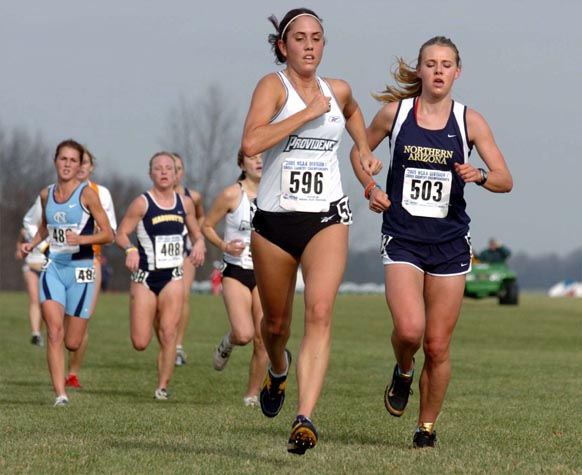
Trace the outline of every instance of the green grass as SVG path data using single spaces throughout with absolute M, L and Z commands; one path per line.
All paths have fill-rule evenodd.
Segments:
M 519 307 L 500 307 L 494 299 L 466 302 L 452 343 L 453 377 L 438 425 L 438 449 L 413 452 L 410 445 L 418 409 L 418 393 L 413 394 L 407 414 L 396 420 L 383 409 L 383 392 L 395 363 L 389 343 L 391 324 L 383 296 L 339 296 L 336 305 L 331 362 L 326 382 L 313 419 L 320 433 L 320 445 L 302 457 L 286 454 L 286 443 L 297 402 L 294 372 L 288 385 L 288 400 L 276 419 L 266 419 L 259 410 L 242 406 L 251 348 L 237 348 L 223 373 L 212 370 L 212 351 L 228 327 L 221 298 L 192 295 L 192 316 L 186 343 L 189 364 L 175 370 L 169 402 L 154 402 L 156 341 L 143 354 L 132 350 L 129 338 L 127 294 L 102 295 L 90 327 L 90 346 L 80 378 L 85 389 L 69 393 L 71 402 L 68 408 L 52 408 L 54 397 L 43 350 L 30 345 L 24 293 L 0 293 L 0 473 L 46 474 L 92 473 L 115 474 L 144 473 L 245 474 L 369 474 L 582 474 L 581 430 L 582 420 L 582 302 L 575 299 L 550 299 L 540 295 L 523 295 Z M 296 355 L 302 331 L 302 301 L 298 299 L 290 348 Z

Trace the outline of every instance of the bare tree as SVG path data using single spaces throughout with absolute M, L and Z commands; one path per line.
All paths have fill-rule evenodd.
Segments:
M 182 97 L 170 112 L 165 136 L 162 140 L 162 145 L 166 150 L 179 153 L 183 159 L 185 167 L 184 185 L 197 191 L 202 195 L 206 211 L 223 187 L 234 182 L 239 174 L 236 164 L 236 156 L 239 149 L 243 123 L 239 120 L 235 109 L 229 101 L 231 95 L 220 86 L 212 85 L 194 101 L 189 101 Z M 197 280 L 203 280 L 208 278 L 213 269 L 213 261 L 222 259 L 222 253 L 209 244 L 205 264 L 196 274 Z M 222 233 L 222 223 L 218 227 L 218 231 Z
M 50 180 L 54 178 L 54 171 L 50 152 L 40 136 L 34 138 L 22 130 L 18 129 L 8 133 L 0 127 L 0 280 L 0 289 L 13 290 L 22 288 L 21 265 L 14 257 L 16 240 L 20 231 L 23 217 L 27 210 L 33 203 L 41 189 L 49 184 Z
M 242 123 L 238 120 L 235 108 L 229 102 L 230 94 L 219 86 L 212 85 L 194 101 L 188 101 L 183 96 L 170 112 L 166 134 L 162 141 L 163 147 L 169 151 L 176 152 L 183 156 L 185 167 L 185 185 L 199 191 L 207 203 L 215 197 L 219 190 L 235 179 L 238 174 L 234 166 L 242 132 Z

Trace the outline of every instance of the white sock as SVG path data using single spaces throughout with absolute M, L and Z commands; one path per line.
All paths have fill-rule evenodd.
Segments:
M 287 375 L 289 370 L 289 362 L 286 350 L 285 352 L 286 366 L 287 366 L 285 371 L 283 373 L 279 374 L 273 372 L 272 370 L 272 366 L 270 364 L 270 371 L 272 376 L 276 378 L 279 378 Z

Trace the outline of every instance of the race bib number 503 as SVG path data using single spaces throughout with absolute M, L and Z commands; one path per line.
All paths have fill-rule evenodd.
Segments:
M 445 218 L 448 214 L 451 190 L 452 174 L 450 171 L 411 168 L 407 168 L 405 171 L 402 195 L 402 206 L 413 216 L 437 218 Z

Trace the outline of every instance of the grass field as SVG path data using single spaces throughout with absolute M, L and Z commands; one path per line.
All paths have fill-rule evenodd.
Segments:
M 103 294 L 89 328 L 91 337 L 86 363 L 80 377 L 84 389 L 69 393 L 71 402 L 68 408 L 52 408 L 54 397 L 43 350 L 30 345 L 25 293 L 0 293 L 0 473 L 69 474 L 97 473 L 108 474 L 146 473 L 151 474 L 342 474 L 582 474 L 582 302 L 578 299 L 550 299 L 540 295 L 523 295 L 519 307 L 501 307 L 494 300 L 466 301 L 452 345 L 453 377 L 438 425 L 438 447 L 434 450 L 413 451 L 410 447 L 418 409 L 418 393 L 412 394 L 408 412 L 398 420 L 384 410 L 383 393 L 394 363 L 389 341 L 391 326 L 383 296 L 339 296 L 336 304 L 331 365 L 314 417 L 321 443 L 303 457 L 286 454 L 286 443 L 296 404 L 296 387 L 293 369 L 286 404 L 277 419 L 266 419 L 258 409 L 242 407 L 251 348 L 237 348 L 223 373 L 212 370 L 212 351 L 228 327 L 221 298 L 192 295 L 192 316 L 186 344 L 188 365 L 176 369 L 170 389 L 171 401 L 154 402 L 156 341 L 143 354 L 132 350 L 129 338 L 127 294 Z M 290 348 L 296 355 L 302 331 L 301 303 L 298 299 Z

